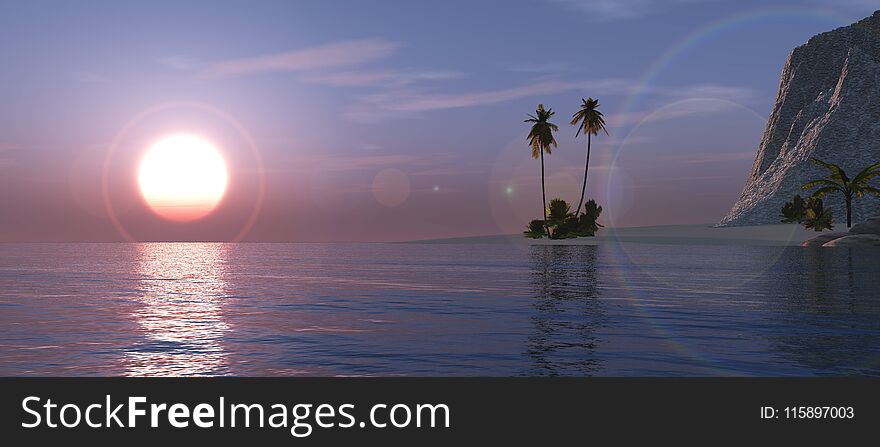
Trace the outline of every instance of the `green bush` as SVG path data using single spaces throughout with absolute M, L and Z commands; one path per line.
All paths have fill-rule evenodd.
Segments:
M 782 210 L 781 215 L 783 223 L 796 223 L 804 225 L 808 229 L 812 229 L 816 231 L 821 231 L 833 229 L 833 214 L 831 210 L 824 209 L 824 205 L 822 199 L 817 197 L 811 197 L 804 201 L 800 195 L 796 195 L 792 200 L 784 204 Z
M 548 224 L 552 227 L 558 227 L 563 224 L 565 220 L 570 214 L 570 205 L 561 198 L 555 198 L 550 201 L 548 209 Z
M 822 199 L 816 198 L 808 198 L 803 225 L 804 223 L 805 228 L 820 231 L 829 230 L 833 229 L 833 215 L 830 209 L 824 209 Z
M 803 223 L 807 209 L 807 205 L 800 195 L 796 195 L 792 201 L 786 202 L 783 206 L 781 215 L 783 223 Z
M 524 233 L 526 237 L 532 238 L 536 239 L 544 237 L 546 234 L 544 226 L 544 221 L 540 219 L 536 219 L 538 220 L 533 220 L 528 224 L 527 229 Z
M 586 236 L 593 237 L 595 234 L 602 225 L 598 223 L 598 219 L 600 216 L 602 211 L 602 207 L 597 205 L 595 201 L 591 199 L 584 204 L 584 212 L 579 219 L 579 226 L 580 236 Z
M 585 205 L 584 215 L 576 216 L 570 212 L 571 206 L 561 198 L 553 198 L 548 208 L 548 225 L 551 239 L 563 239 L 581 237 L 593 237 L 601 226 L 597 221 L 602 211 L 602 207 L 597 205 L 594 200 L 589 200 Z M 535 238 L 540 238 L 546 235 L 542 220 L 533 220 L 529 224 L 527 229 L 524 233 L 526 237 Z

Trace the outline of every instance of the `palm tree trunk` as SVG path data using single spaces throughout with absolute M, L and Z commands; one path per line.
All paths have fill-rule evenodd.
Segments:
M 847 227 L 851 229 L 852 202 L 852 197 L 847 195 L 846 199 Z
M 582 193 L 580 197 L 579 203 L 575 213 L 575 218 L 579 215 L 581 207 L 583 203 L 585 195 L 585 188 L 586 188 L 590 157 L 591 147 L 591 133 L 587 131 L 588 139 L 588 145 L 586 158 L 585 171 L 584 179 L 582 189 Z
M 541 168 L 542 195 L 542 213 L 544 221 L 544 228 L 547 233 L 548 239 L 551 235 L 547 223 L 547 210 L 545 188 L 544 160 L 543 152 L 544 152 L 543 148 L 540 148 Z

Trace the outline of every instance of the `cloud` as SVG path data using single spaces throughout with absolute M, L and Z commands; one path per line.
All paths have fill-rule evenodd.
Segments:
M 552 0 L 555 2 L 590 14 L 591 18 L 596 21 L 607 21 L 625 19 L 642 16 L 647 13 L 648 9 L 653 6 L 654 0 Z
M 102 75 L 93 72 L 85 71 L 75 71 L 70 73 L 71 78 L 75 81 L 83 83 L 107 83 L 112 81 L 110 79 Z
M 510 67 L 510 71 L 516 72 L 536 74 L 544 75 L 553 74 L 553 75 L 562 73 L 569 70 L 568 64 L 564 63 L 546 63 L 542 64 L 537 64 L 519 65 Z
M 655 109 L 651 109 L 633 112 L 617 113 L 607 116 L 607 121 L 609 128 L 613 127 L 643 123 L 666 121 L 696 115 L 704 115 L 726 111 L 738 106 L 734 103 L 723 100 L 703 99 L 696 99 L 692 100 L 683 100 L 679 102 L 671 103 L 675 106 L 666 108 L 661 111 L 664 106 L 661 106 Z
M 402 44 L 378 38 L 344 41 L 282 53 L 272 54 L 255 57 L 235 59 L 217 62 L 210 65 L 199 74 L 203 77 L 213 79 L 235 77 L 250 74 L 275 71 L 293 71 L 297 72 L 336 68 L 357 65 L 387 57 L 399 48 Z
M 361 156 L 356 152 L 314 154 L 306 153 L 300 154 L 297 158 L 295 164 L 287 167 L 281 167 L 283 172 L 302 172 L 313 173 L 318 172 L 322 174 L 358 171 L 376 171 L 386 168 L 395 168 L 404 170 L 410 175 L 423 175 L 436 174 L 431 170 L 440 169 L 459 169 L 456 163 L 459 159 L 458 155 L 451 153 L 436 152 L 423 154 L 407 153 L 378 153 L 368 151 L 360 152 Z
M 715 84 L 696 84 L 688 86 L 678 87 L 669 90 L 668 95 L 677 99 L 692 99 L 703 98 L 720 99 L 746 105 L 760 103 L 768 97 L 754 88 L 746 87 Z
M 629 91 L 635 86 L 634 82 L 620 79 L 607 79 L 587 82 L 544 81 L 503 89 L 447 94 L 430 92 L 419 89 L 395 89 L 373 94 L 361 96 L 359 100 L 348 106 L 344 113 L 347 118 L 360 122 L 373 122 L 386 118 L 402 118 L 416 116 L 422 112 L 447 109 L 464 108 L 494 104 L 517 99 L 583 89 L 587 87 L 594 90 L 600 90 L 609 95 Z
M 173 70 L 180 71 L 186 71 L 193 70 L 202 64 L 197 59 L 186 56 L 178 55 L 174 55 L 172 56 L 167 56 L 156 59 L 156 62 Z
M 709 0 L 550 0 L 566 7 L 587 13 L 589 19 L 598 22 L 632 19 L 667 10 L 670 5 L 701 2 Z
M 671 162 L 689 164 L 720 163 L 725 162 L 748 160 L 753 160 L 756 155 L 755 151 L 739 151 L 737 152 L 715 152 L 693 153 L 678 155 L 660 157 L 660 159 L 667 162 Z
M 880 4 L 878 4 L 877 0 L 810 0 L 809 2 L 815 5 L 828 7 L 838 9 L 846 9 L 853 12 L 861 12 L 867 15 L 880 8 Z
M 737 108 L 744 108 L 752 111 L 758 117 L 765 118 L 752 109 L 752 106 L 763 103 L 768 96 L 753 88 L 715 84 L 697 84 L 693 85 L 664 88 L 660 87 L 653 87 L 641 93 L 652 98 L 654 106 L 638 111 L 615 113 L 607 116 L 607 121 L 610 127 L 635 124 L 642 122 L 656 122 L 696 115 L 715 113 Z M 660 109 L 664 109 L 662 113 L 657 113 Z
M 574 82 L 568 81 L 541 81 L 504 89 L 458 93 L 440 93 L 413 88 L 390 89 L 380 92 L 361 96 L 344 110 L 343 116 L 357 122 L 369 123 L 391 118 L 416 118 L 420 113 L 438 110 L 474 107 L 499 103 L 518 99 L 587 89 L 603 92 L 604 97 L 632 93 L 637 85 L 636 81 L 622 78 L 604 79 Z M 661 100 L 661 106 L 669 102 L 702 99 L 707 101 L 691 101 L 672 110 L 660 117 L 651 117 L 652 120 L 675 118 L 695 114 L 725 110 L 738 104 L 749 105 L 760 103 L 763 97 L 757 90 L 745 87 L 710 84 L 697 84 L 686 86 L 667 88 L 654 87 L 642 93 Z M 616 125 L 637 123 L 649 117 L 651 111 L 643 111 L 609 116 L 609 123 Z
M 440 153 L 436 154 L 419 155 L 413 154 L 389 154 L 357 156 L 341 156 L 331 157 L 331 163 L 325 163 L 322 168 L 327 171 L 346 171 L 383 168 L 387 167 L 404 168 L 404 167 L 424 169 L 430 167 L 451 162 L 455 158 L 450 154 L 445 154 Z
M 9 153 L 19 150 L 20 146 L 14 144 L 0 143 L 0 170 L 13 166 L 17 165 L 17 161 L 15 158 L 11 157 Z
M 545 80 L 503 89 L 457 93 L 440 93 L 417 88 L 392 88 L 359 97 L 345 108 L 343 115 L 354 122 L 371 123 L 387 119 L 417 118 L 421 113 L 438 110 L 475 107 L 500 103 L 518 99 L 587 89 L 603 92 L 603 96 L 630 94 L 636 90 L 638 83 L 634 80 L 619 78 L 609 78 L 596 80 L 574 81 Z M 671 101 L 684 102 L 661 116 L 650 117 L 652 110 L 614 114 L 607 118 L 612 126 L 637 123 L 646 119 L 657 120 L 677 118 L 695 114 L 722 111 L 738 105 L 749 106 L 761 103 L 765 97 L 757 90 L 746 87 L 712 84 L 696 84 L 676 87 L 652 87 L 641 92 L 645 95 L 654 98 L 660 108 Z
M 301 81 L 318 84 L 340 86 L 360 86 L 375 85 L 398 86 L 408 85 L 421 81 L 435 81 L 461 78 L 464 74 L 454 71 L 421 71 L 405 72 L 389 70 L 383 71 L 351 71 L 329 72 L 312 74 L 302 77 Z

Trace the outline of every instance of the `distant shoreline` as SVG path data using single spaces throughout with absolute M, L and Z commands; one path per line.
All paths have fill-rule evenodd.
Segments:
M 419 240 L 400 242 L 406 244 L 512 244 L 535 245 L 599 245 L 617 242 L 632 243 L 683 245 L 751 245 L 774 246 L 799 246 L 803 241 L 822 234 L 795 224 L 783 224 L 752 226 L 716 227 L 712 224 L 696 224 L 694 225 L 677 225 L 611 228 L 602 228 L 596 237 L 558 240 L 542 239 L 530 239 L 520 235 L 496 235 Z

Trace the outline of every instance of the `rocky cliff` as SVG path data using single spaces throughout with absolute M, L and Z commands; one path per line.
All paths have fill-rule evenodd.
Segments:
M 741 196 L 720 225 L 725 226 L 779 223 L 781 206 L 796 194 L 804 194 L 799 187 L 805 182 L 825 175 L 825 171 L 813 165 L 808 159 L 814 157 L 840 165 L 849 173 L 853 174 L 880 159 L 880 10 L 869 17 L 852 25 L 817 35 L 791 52 L 784 66 L 776 102 L 768 122 L 754 163 Z M 853 217 L 855 223 L 880 214 L 880 198 L 866 197 L 856 200 Z M 845 214 L 842 197 L 830 195 L 825 197 L 826 207 L 832 207 L 836 221 L 843 221 Z

